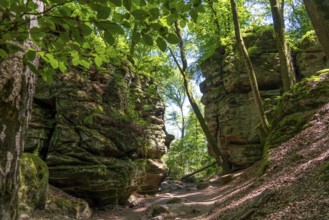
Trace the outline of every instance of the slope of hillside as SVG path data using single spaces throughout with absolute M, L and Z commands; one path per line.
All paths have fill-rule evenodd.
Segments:
M 207 219 L 292 219 L 329 219 L 329 186 L 328 182 L 329 146 L 329 102 L 317 111 L 318 117 L 310 123 L 309 127 L 301 132 L 293 138 L 274 149 L 269 152 L 270 165 L 263 176 L 257 178 L 257 174 L 259 167 L 259 163 L 243 171 L 241 175 L 229 184 L 220 188 L 220 196 L 212 211 L 207 217 Z

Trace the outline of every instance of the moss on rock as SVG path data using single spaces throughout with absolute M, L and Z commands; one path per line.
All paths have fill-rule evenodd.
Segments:
M 307 127 L 309 122 L 314 118 L 315 110 L 319 107 L 329 102 L 329 69 L 325 69 L 319 72 L 312 76 L 304 79 L 293 87 L 290 91 L 286 93 L 279 99 L 277 99 L 277 104 L 268 114 L 272 127 L 266 142 L 269 148 L 275 147 L 288 140 Z
M 36 209 L 41 209 L 45 208 L 47 199 L 48 187 L 48 178 L 49 174 L 47 166 L 45 162 L 39 157 L 33 154 L 29 153 L 23 153 L 20 162 L 20 176 L 19 199 L 19 203 L 20 201 L 19 208 L 21 213 L 30 213 Z

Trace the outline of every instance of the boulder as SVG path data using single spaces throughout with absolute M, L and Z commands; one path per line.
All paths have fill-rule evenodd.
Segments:
M 165 163 L 158 159 L 147 159 L 145 164 L 146 170 L 145 169 L 146 177 L 145 175 L 146 180 L 141 186 L 139 190 L 139 193 L 144 194 L 154 194 L 160 191 L 159 190 L 160 185 L 167 175 L 168 174 L 168 169 Z M 164 169 L 167 172 L 163 173 Z

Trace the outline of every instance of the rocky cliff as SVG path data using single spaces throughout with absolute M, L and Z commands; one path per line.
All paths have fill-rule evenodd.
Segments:
M 244 168 L 249 166 L 262 158 L 263 144 L 262 140 L 257 128 L 259 121 L 256 110 L 247 73 L 243 62 L 237 54 L 239 54 L 236 45 L 218 48 L 215 54 L 203 62 L 202 67 L 203 74 L 206 79 L 201 83 L 200 88 L 203 94 L 202 101 L 205 106 L 205 118 L 212 133 L 216 138 L 222 152 L 226 155 L 233 170 Z M 263 31 L 254 30 L 246 33 L 244 39 L 252 60 L 256 74 L 259 87 L 263 100 L 273 100 L 281 94 L 281 80 L 278 54 L 276 48 L 274 36 L 272 31 L 270 29 Z M 300 78 L 308 76 L 323 68 L 328 65 L 327 60 L 313 35 L 309 35 L 302 43 L 302 50 L 296 53 L 296 69 Z
M 164 107 L 154 85 L 149 77 L 134 72 L 126 65 L 122 67 L 109 66 L 101 71 L 92 70 L 87 72 L 84 70 L 72 69 L 68 74 L 57 77 L 52 85 L 48 85 L 40 79 L 37 84 L 33 112 L 33 117 L 30 126 L 25 151 L 39 153 L 48 165 L 50 183 L 77 197 L 83 198 L 93 205 L 101 205 L 122 203 L 129 197 L 131 193 L 138 190 L 142 192 L 153 192 L 157 190 L 160 183 L 167 174 L 167 167 L 161 160 L 162 155 L 166 152 L 166 135 L 163 121 Z

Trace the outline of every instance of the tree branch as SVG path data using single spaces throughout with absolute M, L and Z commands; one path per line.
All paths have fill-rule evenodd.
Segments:
M 179 45 L 181 57 L 182 64 L 182 68 L 183 72 L 187 71 L 188 65 L 187 66 L 187 61 L 186 54 L 184 46 L 184 42 L 182 38 L 182 34 L 180 29 L 179 26 L 177 19 L 175 22 L 175 30 L 176 34 L 180 41 Z
M 170 47 L 168 47 L 171 55 L 173 57 L 174 61 L 182 74 L 184 73 L 184 71 L 180 64 L 175 55 Z
M 55 8 L 59 6 L 65 5 L 65 4 L 69 3 L 74 2 L 74 0 L 70 0 L 70 1 L 62 3 L 57 4 L 52 6 L 44 11 L 40 12 L 25 12 L 19 16 L 22 17 L 26 15 L 43 15 L 49 12 Z

